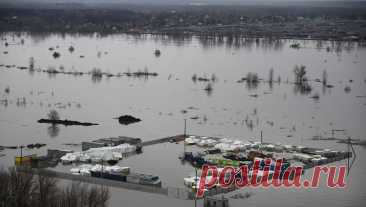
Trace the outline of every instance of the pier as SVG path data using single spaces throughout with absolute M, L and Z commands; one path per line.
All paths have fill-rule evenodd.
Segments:
M 184 135 L 175 135 L 177 136 L 173 136 L 162 138 L 156 139 L 148 141 L 146 141 L 142 142 L 142 146 L 148 146 L 162 143 L 169 142 L 177 142 L 184 141 L 186 136 Z

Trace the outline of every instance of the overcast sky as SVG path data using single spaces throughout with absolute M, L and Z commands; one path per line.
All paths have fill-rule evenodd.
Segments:
M 13 2 L 17 1 L 22 2 L 31 2 L 29 1 L 38 2 L 95 2 L 93 3 L 98 2 L 102 3 L 109 2 L 131 2 L 129 3 L 136 2 L 201 2 L 205 3 L 214 2 L 261 2 L 298 2 L 325 1 L 341 1 L 345 2 L 350 1 L 366 1 L 366 0 L 0 0 L 0 2 L 5 1 L 9 1 Z
M 292 4 L 299 5 L 311 5 L 311 2 L 327 2 L 331 1 L 336 2 L 344 2 L 341 4 L 347 4 L 347 2 L 361 1 L 365 2 L 366 0 L 0 0 L 0 2 L 6 3 L 4 2 L 17 3 L 24 2 L 28 3 L 35 2 L 58 3 L 118 3 L 141 4 L 164 4 L 185 5 L 193 3 L 199 3 L 204 5 L 207 4 L 229 4 L 233 5 L 237 4 L 241 4 L 256 5 L 254 4 L 263 5 L 288 5 Z

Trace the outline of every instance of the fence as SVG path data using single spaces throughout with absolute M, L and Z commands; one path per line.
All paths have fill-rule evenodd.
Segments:
M 186 200 L 195 200 L 195 192 L 187 188 L 171 187 L 158 187 L 146 185 L 125 182 L 105 179 L 106 178 L 100 178 L 88 176 L 75 175 L 73 174 L 45 169 L 38 169 L 34 170 L 27 168 L 17 167 L 18 172 L 19 171 L 33 173 L 55 178 L 64 179 L 80 182 L 83 182 L 93 184 L 102 185 L 111 187 L 122 188 L 130 190 L 134 190 L 143 192 L 150 193 L 165 195 L 171 198 Z M 227 193 L 236 190 L 235 186 L 228 188 L 213 188 L 205 192 L 205 196 L 210 196 Z
M 113 187 L 122 188 L 150 193 L 160 194 L 167 195 L 168 193 L 166 188 L 157 187 L 139 184 L 125 182 L 110 180 L 102 178 L 92 177 L 88 176 L 74 175 L 69 173 L 59 172 L 54 171 L 46 169 L 32 170 L 21 168 L 17 168 L 17 170 L 20 170 L 24 172 L 32 172 L 36 174 L 63 179 L 94 184 L 108 186 Z

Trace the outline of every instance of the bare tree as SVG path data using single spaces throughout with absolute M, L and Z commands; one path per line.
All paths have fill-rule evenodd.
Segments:
M 274 70 L 272 67 L 269 72 L 269 78 L 268 82 L 271 89 L 272 89 L 273 85 L 274 77 Z
M 29 69 L 30 71 L 34 71 L 35 60 L 34 57 L 30 57 L 29 60 Z
M 0 170 L 0 207 L 5 207 L 9 206 L 14 207 L 106 207 L 110 196 L 108 188 L 95 186 L 89 187 L 88 185 L 79 183 L 72 183 L 70 186 L 63 188 L 58 187 L 56 179 L 42 175 L 43 174 L 34 175 L 32 170 L 28 170 L 20 172 L 14 168 L 10 168 L 8 171 Z
M 305 95 L 309 94 L 312 90 L 312 88 L 307 79 L 306 74 L 306 68 L 304 65 L 298 66 L 297 64 L 294 68 L 295 80 L 295 92 L 300 92 L 300 94 L 304 94 Z
M 302 84 L 305 80 L 306 82 L 306 66 L 302 65 L 301 66 L 295 65 L 294 69 L 295 79 L 295 83 L 298 84 Z
M 59 113 L 55 110 L 54 109 L 50 111 L 47 116 L 48 116 L 49 119 L 54 120 L 59 120 L 60 118 Z
M 326 70 L 324 70 L 322 76 L 322 82 L 325 87 L 327 84 L 328 74 Z

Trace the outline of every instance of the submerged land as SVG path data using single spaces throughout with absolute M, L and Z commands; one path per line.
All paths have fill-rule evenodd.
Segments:
M 311 175 L 313 167 L 323 165 L 347 166 L 347 188 L 336 190 L 324 187 L 317 189 L 298 189 L 292 192 L 286 189 L 236 188 L 223 189 L 218 186 L 207 191 L 207 195 L 222 195 L 230 201 L 230 206 L 317 206 L 320 202 L 324 206 L 360 206 L 364 201 L 366 144 L 365 140 L 366 72 L 366 4 L 361 2 L 300 3 L 271 5 L 265 4 L 249 5 L 190 4 L 170 5 L 136 5 L 101 3 L 88 4 L 74 3 L 2 3 L 0 8 L 0 166 L 7 168 L 15 165 L 20 171 L 0 171 L 0 181 L 4 180 L 3 197 L 15 202 L 32 199 L 26 196 L 23 200 L 8 193 L 18 186 L 6 181 L 25 175 L 39 183 L 38 178 L 48 178 L 57 195 L 70 191 L 77 192 L 70 197 L 59 195 L 59 199 L 84 199 L 79 192 L 89 195 L 88 188 L 57 188 L 55 180 L 70 181 L 108 186 L 111 194 L 103 188 L 94 197 L 100 204 L 94 206 L 147 206 L 193 206 L 194 201 L 203 207 L 203 200 L 196 201 L 194 193 L 197 185 L 196 170 L 204 164 L 218 166 L 251 166 L 255 160 L 267 158 L 285 160 L 287 166 L 303 166 L 305 177 Z M 60 201 L 51 197 L 44 204 Z M 90 189 L 94 195 L 97 189 Z

